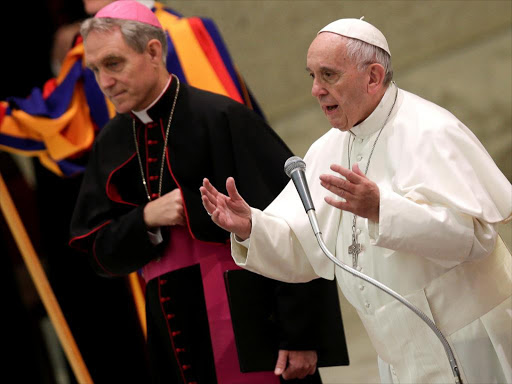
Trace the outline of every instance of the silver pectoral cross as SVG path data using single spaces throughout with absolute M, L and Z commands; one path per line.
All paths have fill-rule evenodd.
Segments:
M 353 235 L 352 238 L 352 243 L 348 248 L 348 252 L 352 257 L 353 268 L 356 268 L 358 263 L 358 259 L 359 253 L 363 252 L 362 251 L 362 245 L 359 243 L 357 243 L 355 235 Z
M 358 264 L 358 258 L 359 254 L 363 251 L 363 248 L 361 244 L 357 242 L 357 238 L 356 225 L 357 216 L 355 214 L 353 218 L 352 231 L 352 243 L 348 248 L 348 252 L 352 257 L 353 268 L 356 268 Z

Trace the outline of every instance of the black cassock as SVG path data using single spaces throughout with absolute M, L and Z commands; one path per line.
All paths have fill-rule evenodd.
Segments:
M 284 161 L 293 154 L 284 143 L 259 115 L 229 98 L 203 91 L 181 83 L 174 113 L 170 127 L 162 181 L 162 195 L 176 188 L 181 190 L 187 217 L 187 228 L 195 241 L 227 244 L 230 235 L 213 223 L 202 205 L 199 189 L 205 176 L 224 194 L 226 180 L 230 175 L 235 178 L 239 192 L 251 206 L 264 209 L 284 187 L 288 180 L 283 171 Z M 143 210 L 148 200 L 136 151 L 132 125 L 134 121 L 145 178 L 148 184 L 148 192 L 152 199 L 158 196 L 162 155 L 166 129 L 178 82 L 173 78 L 166 92 L 148 112 L 154 123 L 144 124 L 136 117 L 130 114 L 118 115 L 103 128 L 95 143 L 77 202 L 71 225 L 71 245 L 86 250 L 95 269 L 100 275 L 111 276 L 125 275 L 138 270 L 161 256 L 173 232 L 172 227 L 161 229 L 165 240 L 156 246 L 150 241 L 143 217 Z M 149 356 L 157 382 L 213 384 L 217 382 L 201 274 L 199 264 L 169 272 L 149 281 L 146 286 L 146 300 Z M 277 284 L 275 298 L 279 316 L 279 336 L 275 346 L 292 350 L 318 349 L 314 320 L 318 313 L 311 308 L 315 301 L 313 296 L 322 291 L 321 284 L 329 285 L 334 282 L 324 281 L 309 290 L 306 285 Z M 307 382 L 321 382 L 318 373 Z M 171 298 L 163 303 L 161 298 Z

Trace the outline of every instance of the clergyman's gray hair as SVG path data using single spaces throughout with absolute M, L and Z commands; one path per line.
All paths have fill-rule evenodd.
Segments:
M 162 59 L 164 66 L 166 63 L 168 48 L 166 34 L 162 29 L 148 24 L 130 20 L 107 18 L 95 18 L 94 17 L 85 20 L 81 25 L 80 33 L 85 42 L 90 31 L 111 32 L 119 28 L 127 45 L 139 53 L 143 53 L 149 41 L 156 38 L 162 45 Z
M 383 83 L 387 86 L 392 81 L 393 73 L 391 58 L 387 52 L 380 48 L 357 39 L 341 36 L 345 39 L 347 51 L 347 56 L 355 62 L 359 71 L 361 71 L 371 64 L 377 63 L 383 66 L 385 70 L 385 77 Z

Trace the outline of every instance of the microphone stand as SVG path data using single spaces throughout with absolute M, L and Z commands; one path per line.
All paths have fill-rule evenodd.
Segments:
M 321 233 L 314 208 L 311 208 L 306 211 L 308 216 L 316 238 L 320 247 L 325 255 L 336 265 L 346 271 L 366 281 L 390 295 L 406 306 L 421 318 L 432 330 L 440 340 L 446 352 L 454 377 L 456 384 L 462 384 L 462 381 L 456 360 L 451 347 L 445 337 L 432 320 L 423 312 L 406 299 L 388 287 L 376 280 L 350 267 L 346 264 L 334 257 L 325 244 Z

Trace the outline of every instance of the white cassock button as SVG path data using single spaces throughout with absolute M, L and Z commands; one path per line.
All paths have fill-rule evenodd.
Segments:
M 357 235 L 360 235 L 361 233 L 361 229 L 357 229 L 356 232 Z
M 365 288 L 365 286 L 364 285 L 360 285 L 359 288 L 362 292 Z
M 360 161 L 364 158 L 363 157 L 362 155 L 358 155 L 357 158 L 358 161 Z
M 366 302 L 365 305 L 366 308 L 370 308 L 371 304 L 370 306 L 370 303 Z
M 359 143 L 363 143 L 364 139 L 361 138 L 359 139 L 358 140 Z

